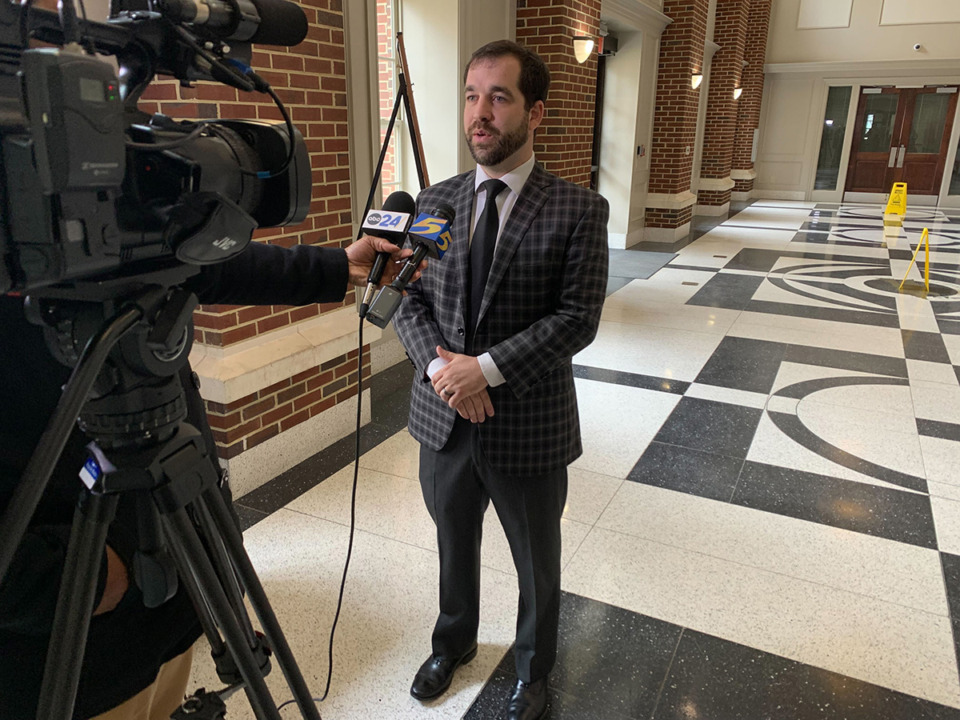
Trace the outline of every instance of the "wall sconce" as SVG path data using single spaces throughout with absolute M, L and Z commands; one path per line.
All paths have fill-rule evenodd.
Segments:
M 589 58 L 594 48 L 595 42 L 593 37 L 585 36 L 575 36 L 573 39 L 574 51 L 575 57 L 578 63 L 582 64 Z
M 694 90 L 700 87 L 704 76 L 700 73 L 695 73 L 691 75 L 691 86 Z
M 739 100 L 743 92 L 743 88 L 742 87 L 738 87 L 733 90 L 733 99 L 735 100 Z

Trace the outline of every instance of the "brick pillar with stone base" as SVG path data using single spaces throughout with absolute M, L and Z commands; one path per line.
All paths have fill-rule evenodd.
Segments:
M 653 123 L 648 194 L 646 204 L 644 241 L 673 242 L 689 234 L 696 197 L 690 189 L 697 129 L 698 109 L 700 90 L 691 86 L 691 75 L 701 73 L 710 0 L 665 0 L 662 12 L 673 20 L 661 35 L 655 110 Z
M 714 40 L 720 47 L 713 59 L 711 72 L 703 147 L 703 154 L 696 211 L 698 215 L 725 216 L 729 213 L 731 193 L 736 184 L 731 176 L 738 114 L 739 100 L 734 97 L 734 90 L 742 87 L 741 82 L 750 5 L 750 0 L 717 0 Z
M 764 85 L 764 66 L 771 8 L 771 0 L 750 0 L 750 5 L 741 84 L 743 91 L 739 104 L 731 178 L 736 183 L 731 195 L 731 200 L 746 201 L 752 199 L 756 175 L 753 156 L 754 140 L 760 119 Z

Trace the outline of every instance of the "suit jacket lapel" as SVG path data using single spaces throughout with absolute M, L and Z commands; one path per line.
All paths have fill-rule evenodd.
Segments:
M 548 197 L 546 190 L 551 181 L 550 176 L 536 163 L 516 202 L 498 239 L 493 262 L 484 291 L 479 317 L 484 316 L 501 281 L 517 249 Z

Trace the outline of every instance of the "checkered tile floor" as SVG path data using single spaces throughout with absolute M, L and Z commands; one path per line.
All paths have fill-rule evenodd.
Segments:
M 759 201 L 691 243 L 649 279 L 631 281 L 608 296 L 597 340 L 575 358 L 585 452 L 571 467 L 571 490 L 564 520 L 564 590 L 560 657 L 552 681 L 551 717 L 558 720 L 960 719 L 957 633 L 960 607 L 960 214 L 911 209 L 899 237 L 882 236 L 882 207 Z M 486 519 L 480 655 L 459 672 L 449 693 L 426 706 L 408 696 L 409 681 L 428 651 L 436 597 L 437 558 L 433 530 L 418 491 L 416 444 L 402 429 L 364 454 L 360 479 L 356 545 L 337 642 L 332 691 L 320 708 L 324 718 L 498 718 L 513 678 L 511 651 L 517 584 L 506 542 L 493 513 Z M 312 687 L 321 693 L 327 670 L 326 647 L 347 540 L 351 470 L 348 466 L 294 499 L 288 481 L 239 500 L 241 512 L 253 525 L 246 533 L 248 546 Z M 930 295 L 897 292 L 924 226 L 930 230 Z M 235 699 L 228 718 L 252 717 L 243 699 Z M 214 686 L 208 663 L 198 662 L 197 682 Z M 393 411 L 402 424 L 403 402 Z

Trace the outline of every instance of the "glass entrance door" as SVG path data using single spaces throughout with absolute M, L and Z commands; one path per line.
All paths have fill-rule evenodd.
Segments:
M 858 109 L 844 196 L 846 200 L 882 202 L 895 182 L 907 182 L 908 196 L 914 203 L 936 204 L 944 172 L 958 95 L 957 87 L 907 88 L 886 88 L 863 88 Z

